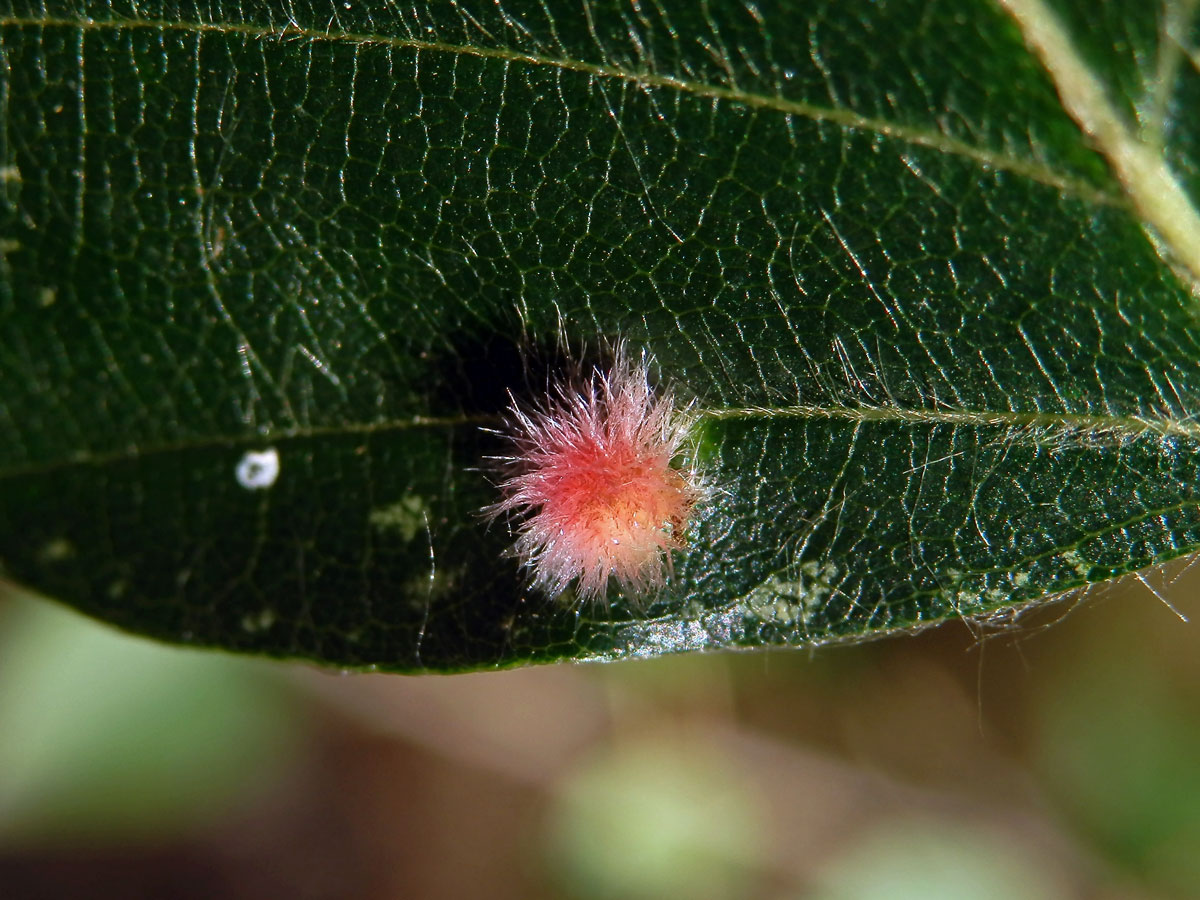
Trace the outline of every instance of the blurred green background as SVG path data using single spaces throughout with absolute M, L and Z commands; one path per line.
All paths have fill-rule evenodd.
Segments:
M 4 897 L 591 898 L 1120 898 L 1200 896 L 1200 568 L 1183 567 L 1083 593 L 1015 622 L 959 623 L 863 646 L 786 652 L 690 656 L 615 665 L 563 666 L 451 677 L 353 675 L 165 647 L 132 638 L 9 588 L 0 593 L 0 896 Z M 1155 593 L 1195 620 L 1183 622 Z

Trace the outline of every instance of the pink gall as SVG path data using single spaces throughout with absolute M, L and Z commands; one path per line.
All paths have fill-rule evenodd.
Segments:
M 656 394 L 649 380 L 650 357 L 631 360 L 622 344 L 609 371 L 596 370 L 582 387 L 556 386 L 541 407 L 523 410 L 514 402 L 508 413 L 512 455 L 500 458 L 506 473 L 499 486 L 503 498 L 485 511 L 490 517 L 509 516 L 517 533 L 514 552 L 531 575 L 533 586 L 556 596 L 573 584 L 582 602 L 604 600 L 611 579 L 635 600 L 661 588 L 672 571 L 671 553 L 682 548 L 685 528 L 702 493 L 695 469 L 678 463 L 687 446 L 693 418 L 687 409 L 678 409 L 671 393 Z

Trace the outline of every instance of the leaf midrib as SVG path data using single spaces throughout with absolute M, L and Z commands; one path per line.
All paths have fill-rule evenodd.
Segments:
M 595 77 L 618 80 L 646 88 L 666 88 L 683 93 L 838 125 L 971 160 L 984 168 L 1011 172 L 1078 198 L 1087 204 L 1128 207 L 1127 198 L 1104 190 L 1084 180 L 1064 174 L 1038 162 L 980 148 L 944 134 L 860 114 L 849 109 L 819 106 L 774 95 L 760 94 L 673 76 L 565 58 L 525 53 L 502 47 L 487 47 L 367 33 L 326 31 L 289 24 L 283 28 L 241 23 L 193 22 L 127 18 L 98 20 L 57 17 L 0 16 L 0 27 L 58 27 L 90 31 L 136 29 L 244 36 L 260 39 L 301 39 L 433 52 L 550 67 Z
M 1128 439 L 1148 435 L 1185 438 L 1200 443 L 1200 423 L 1184 419 L 1150 416 L 1060 413 L 859 405 L 796 405 L 775 407 L 704 408 L 693 410 L 693 416 L 700 421 L 838 420 L 861 424 L 890 422 L 911 425 L 945 425 L 970 428 L 1007 428 L 1036 440 L 1051 440 L 1059 436 L 1086 436 Z M 491 427 L 502 424 L 500 418 L 491 414 L 437 417 L 413 417 L 409 419 L 281 429 L 276 433 L 226 434 L 93 454 L 79 454 L 71 458 L 20 464 L 0 470 L 0 480 L 41 475 L 76 467 L 98 467 L 168 454 L 216 448 L 234 450 L 283 445 L 288 442 L 324 437 L 372 436 L 421 428 Z

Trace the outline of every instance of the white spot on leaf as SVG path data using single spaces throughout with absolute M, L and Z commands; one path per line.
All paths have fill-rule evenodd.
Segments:
M 280 463 L 277 451 L 273 447 L 263 451 L 248 451 L 238 463 L 235 472 L 238 483 L 244 488 L 251 490 L 257 490 L 269 488 L 275 483 L 280 471 Z

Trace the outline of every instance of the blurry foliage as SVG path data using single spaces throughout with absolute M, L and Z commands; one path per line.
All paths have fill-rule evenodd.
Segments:
M 60 607 L 25 597 L 0 605 L 0 842 L 9 846 L 48 841 L 76 841 L 95 846 L 173 839 L 222 820 L 232 809 L 265 792 L 287 771 L 296 750 L 296 699 L 258 663 L 215 654 L 167 648 L 96 625 Z
M 689 742 L 676 735 L 656 739 L 652 736 L 634 738 L 599 753 L 564 780 L 548 825 L 547 858 L 550 867 L 581 896 L 595 898 L 650 898 L 673 897 L 737 898 L 744 894 L 747 875 L 766 864 L 768 832 L 753 783 L 740 772 L 736 760 L 719 757 L 705 746 L 701 736 Z

